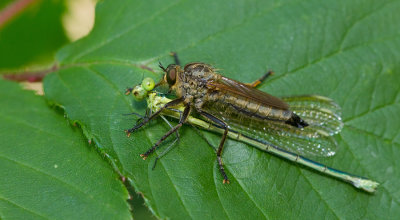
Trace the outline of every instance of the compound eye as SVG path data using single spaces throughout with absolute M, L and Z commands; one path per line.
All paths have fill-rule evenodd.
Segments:
M 176 80 L 176 74 L 177 76 L 176 69 L 174 68 L 170 68 L 172 69 L 169 69 L 166 75 L 166 77 L 168 84 L 172 86 L 173 85 L 175 84 Z

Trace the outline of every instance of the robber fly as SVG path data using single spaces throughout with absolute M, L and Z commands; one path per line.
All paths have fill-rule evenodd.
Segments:
M 225 172 L 222 160 L 223 147 L 229 130 L 229 122 L 235 120 L 228 120 L 233 118 L 245 122 L 250 126 L 257 124 L 269 124 L 294 131 L 295 133 L 309 126 L 308 122 L 292 111 L 287 103 L 280 99 L 271 95 L 254 88 L 267 78 L 273 72 L 268 72 L 264 76 L 252 83 L 248 84 L 242 83 L 218 74 L 214 68 L 208 64 L 196 62 L 187 64 L 182 68 L 175 53 L 174 55 L 177 64 L 170 64 L 166 68 L 160 63 L 160 67 L 165 74 L 161 81 L 154 86 L 156 87 L 164 84 L 168 85 L 170 90 L 174 92 L 177 98 L 167 103 L 160 109 L 144 119 L 132 128 L 125 131 L 128 135 L 141 127 L 157 116 L 165 109 L 180 105 L 184 106 L 179 122 L 176 126 L 171 129 L 146 152 L 140 155 L 144 159 L 154 152 L 161 143 L 169 136 L 178 130 L 187 120 L 189 115 L 194 111 L 206 119 L 224 130 L 222 137 L 216 152 L 217 160 L 220 172 L 223 177 L 223 183 L 229 183 L 229 180 Z M 308 135 L 312 136 L 314 133 L 310 132 Z

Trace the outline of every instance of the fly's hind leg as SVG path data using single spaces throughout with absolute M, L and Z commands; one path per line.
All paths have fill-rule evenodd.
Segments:
M 256 87 L 262 83 L 264 81 L 270 76 L 274 74 L 274 72 L 270 70 L 268 72 L 263 75 L 263 76 L 251 83 L 247 83 L 245 84 L 251 87 Z
M 223 182 L 224 184 L 227 183 L 229 184 L 229 180 L 225 172 L 225 171 L 222 160 L 222 155 L 224 144 L 225 141 L 228 133 L 228 128 L 227 124 L 223 121 L 212 115 L 208 113 L 203 111 L 199 111 L 199 113 L 210 120 L 219 125 L 224 129 L 224 133 L 222 137 L 218 148 L 216 152 L 217 158 L 218 163 L 220 172 L 224 179 Z

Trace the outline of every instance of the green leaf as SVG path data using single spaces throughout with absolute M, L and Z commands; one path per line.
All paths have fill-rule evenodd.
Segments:
M 17 10 L 12 11 L 15 14 L 6 21 L 0 21 L 0 69 L 4 70 L 20 68 L 24 66 L 35 65 L 47 65 L 53 61 L 55 52 L 63 45 L 68 42 L 61 22 L 61 17 L 65 9 L 63 0 L 42 1 L 21 1 L 7 1 L 0 3 L 0 11 L 2 18 L 6 17 L 6 9 L 12 7 Z
M 316 218 L 394 218 L 400 215 L 400 195 L 397 189 L 400 183 L 399 158 L 400 154 L 399 145 L 400 105 L 399 100 L 400 64 L 400 1 L 311 1 L 195 1 L 160 1 L 104 1 L 97 6 L 95 27 L 89 36 L 62 49 L 57 56 L 62 66 L 60 70 L 45 79 L 45 91 L 47 98 L 63 106 L 69 119 L 78 121 L 89 138 L 93 139 L 99 149 L 113 159 L 117 170 L 127 176 L 137 191 L 142 193 L 150 209 L 160 218 L 183 219 L 203 219 Z M 320 94 L 334 99 L 343 109 L 344 129 L 336 138 L 339 144 L 337 155 L 330 159 L 313 158 L 335 168 L 368 177 L 382 183 L 375 194 L 360 192 L 348 184 L 325 176 L 232 140 L 226 143 L 223 157 L 231 184 L 223 185 L 217 166 L 215 153 L 189 125 L 181 129 L 181 141 L 173 150 L 160 160 L 156 168 L 152 170 L 156 154 L 144 161 L 138 156 L 152 146 L 169 128 L 160 118 L 127 138 L 123 132 L 135 124 L 135 117 L 122 115 L 131 112 L 144 113 L 145 103 L 139 103 L 124 95 L 125 88 L 139 83 L 144 75 L 160 79 L 161 71 L 156 67 L 159 60 L 165 65 L 173 62 L 169 51 L 177 51 L 183 63 L 200 61 L 212 64 L 228 77 L 245 82 L 252 82 L 268 69 L 272 69 L 277 73 L 260 88 L 276 96 Z M 219 138 L 204 131 L 214 145 L 218 145 Z
M 128 193 L 111 168 L 92 147 L 88 146 L 87 141 L 81 133 L 80 129 L 71 127 L 62 115 L 49 108 L 44 98 L 35 95 L 30 91 L 24 91 L 15 83 L 0 81 L 0 136 L 1 140 L 0 147 L 0 219 L 7 219 L 130 219 L 131 215 L 127 203 Z

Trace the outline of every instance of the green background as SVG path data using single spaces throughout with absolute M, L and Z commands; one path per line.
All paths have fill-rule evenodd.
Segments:
M 64 32 L 63 27 L 61 22 L 62 14 L 65 10 L 64 1 L 60 0 L 37 0 L 32 3 L 0 28 L 0 71 L 20 69 L 27 66 L 37 67 L 51 64 L 54 60 L 54 56 L 58 48 L 68 42 Z M 0 10 L 5 8 L 7 3 L 11 3 L 12 1 L 4 1 L 0 6 Z
M 343 218 L 394 219 L 400 215 L 398 187 L 400 183 L 399 158 L 399 98 L 400 24 L 400 1 L 265 1 L 120 1 L 102 1 L 97 5 L 95 26 L 90 35 L 61 49 L 57 54 L 60 69 L 44 80 L 45 96 L 51 103 L 64 109 L 66 117 L 80 127 L 86 137 L 93 142 L 101 158 L 106 159 L 116 172 L 126 177 L 131 185 L 144 196 L 147 205 L 156 217 L 176 219 L 228 219 L 323 218 L 332 219 Z M 273 69 L 276 74 L 259 88 L 277 96 L 317 94 L 333 98 L 343 109 L 344 130 L 335 137 L 339 146 L 336 156 L 328 159 L 312 158 L 336 168 L 371 178 L 381 184 L 375 194 L 369 194 L 355 189 L 348 184 L 332 179 L 232 140 L 227 141 L 223 157 L 232 184 L 224 186 L 216 164 L 214 152 L 189 125 L 181 129 L 181 142 L 159 162 L 155 170 L 151 170 L 155 155 L 144 161 L 139 157 L 169 129 L 162 120 L 157 120 L 127 138 L 123 131 L 133 126 L 136 118 L 122 115 L 131 112 L 144 113 L 145 103 L 136 102 L 124 93 L 125 88 L 139 83 L 144 75 L 158 79 L 162 76 L 157 66 L 159 61 L 165 64 L 173 63 L 169 51 L 177 51 L 183 63 L 198 61 L 210 63 L 226 76 L 244 82 L 252 82 L 268 69 Z M 215 146 L 219 140 L 218 135 L 203 132 Z M 90 184 L 89 188 L 108 188 Z M 58 152 L 57 156 L 65 156 L 64 152 Z M 70 179 L 77 178 L 65 173 Z M 118 216 L 124 218 L 124 211 Z

